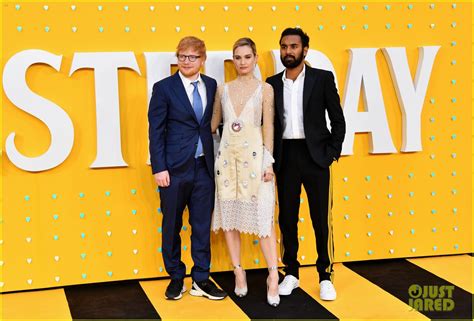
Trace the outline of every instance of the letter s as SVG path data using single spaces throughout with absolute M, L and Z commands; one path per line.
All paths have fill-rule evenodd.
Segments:
M 52 54 L 46 51 L 34 49 L 22 51 L 16 54 L 9 59 L 4 68 L 3 79 L 3 85 L 5 93 L 9 100 L 19 108 L 37 118 L 47 126 L 51 135 L 51 142 L 47 151 L 41 155 L 36 157 L 27 157 L 20 153 L 16 147 L 14 141 L 16 133 L 13 132 L 8 135 L 6 141 L 6 153 L 11 162 L 17 167 L 26 171 L 36 172 L 51 169 L 61 164 L 68 156 L 71 152 L 74 140 L 74 130 L 72 122 L 69 116 L 61 107 L 41 96 L 31 91 L 26 82 L 26 73 L 28 68 L 34 64 L 41 63 L 49 65 L 59 72 L 62 56 Z

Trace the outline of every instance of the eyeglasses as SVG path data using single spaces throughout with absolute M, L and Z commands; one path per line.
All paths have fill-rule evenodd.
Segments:
M 199 58 L 202 56 L 192 55 L 184 55 L 180 54 L 178 55 L 177 56 L 177 57 L 180 62 L 184 62 L 186 59 L 187 58 L 190 62 L 194 62 Z

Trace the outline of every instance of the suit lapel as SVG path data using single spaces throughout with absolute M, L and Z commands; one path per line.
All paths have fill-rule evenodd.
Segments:
M 202 117 L 201 121 L 211 113 L 212 114 L 213 105 L 212 103 L 214 100 L 214 98 L 211 92 L 211 84 L 209 80 L 209 78 L 202 74 L 201 73 L 201 78 L 203 81 L 206 88 L 206 92 L 207 100 L 206 106 L 203 117 Z
M 275 105 L 279 119 L 281 124 L 283 124 L 284 107 L 283 88 L 283 79 L 282 81 L 283 72 L 282 72 L 278 74 L 277 75 L 277 80 L 275 84 L 274 90 L 275 94 L 274 93 L 275 101 Z
M 173 80 L 174 84 L 172 87 L 173 92 L 174 91 L 175 95 L 185 108 L 187 110 L 191 113 L 193 117 L 196 121 L 197 123 L 197 118 L 195 114 L 194 110 L 190 102 L 187 94 L 178 72 L 176 72 L 173 76 Z
M 310 96 L 316 80 L 316 75 L 314 71 L 315 70 L 308 66 L 306 66 L 305 77 L 303 91 L 303 113 L 304 115 L 308 106 Z

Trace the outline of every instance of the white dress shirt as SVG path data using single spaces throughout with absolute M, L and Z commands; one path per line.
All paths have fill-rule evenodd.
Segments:
M 191 80 L 187 78 L 180 72 L 178 72 L 183 84 L 192 107 L 193 105 L 193 96 L 194 86 L 192 82 L 198 81 L 198 90 L 201 97 L 203 108 L 203 113 L 205 112 L 206 104 L 207 106 L 207 101 L 206 88 L 204 82 L 199 74 L 198 78 L 195 80 Z
M 286 78 L 286 69 L 284 72 L 282 78 L 284 90 L 283 89 L 284 109 L 283 139 L 305 139 L 303 120 L 303 92 L 305 76 L 305 65 L 303 69 L 294 81 L 290 79 Z

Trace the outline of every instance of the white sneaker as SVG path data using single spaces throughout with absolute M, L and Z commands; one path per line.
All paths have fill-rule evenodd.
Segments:
M 279 291 L 279 295 L 290 295 L 294 289 L 298 288 L 299 286 L 299 280 L 295 277 L 291 275 L 287 275 L 282 282 L 278 285 Z
M 331 281 L 327 280 L 324 280 L 320 282 L 320 298 L 323 300 L 327 301 L 331 301 L 335 300 L 337 295 L 336 292 L 335 288 Z

